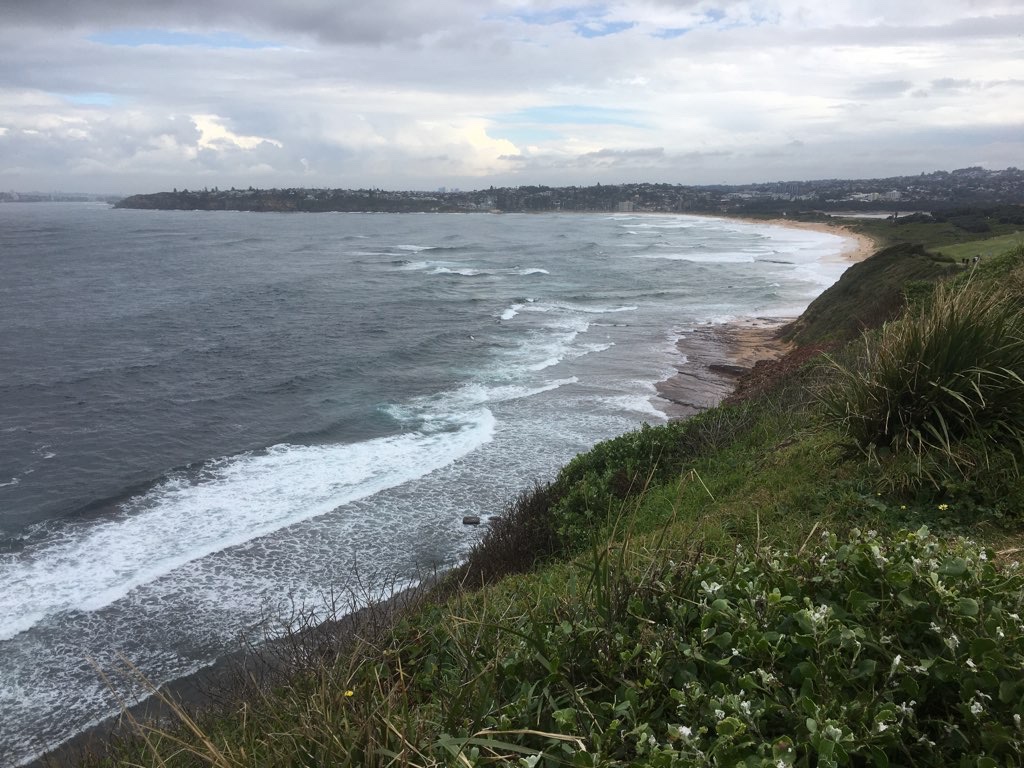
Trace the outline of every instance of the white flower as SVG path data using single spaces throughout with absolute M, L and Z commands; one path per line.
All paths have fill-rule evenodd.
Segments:
M 938 634 L 941 633 L 941 629 L 934 621 L 932 622 L 931 622 L 929 627 L 931 631 Z
M 1013 717 L 1014 722 L 1018 729 L 1021 727 L 1021 718 L 1020 714 L 1014 714 Z
M 1005 638 L 1005 633 L 1002 627 L 997 627 L 996 632 L 998 638 L 1003 639 Z
M 751 714 L 751 702 L 743 700 L 740 704 L 740 709 L 744 714 L 749 715 Z
M 688 739 L 692 734 L 692 729 L 688 726 L 679 726 L 679 734 L 681 738 Z
M 776 768 L 787 768 L 787 766 L 784 760 L 780 759 L 775 764 Z
M 715 716 L 718 720 L 722 720 L 725 716 L 725 712 L 723 710 L 719 709 L 715 709 L 714 712 Z
M 969 658 L 966 660 L 966 664 L 972 671 L 978 669 L 974 661 L 973 663 L 973 659 Z
M 827 738 L 833 741 L 838 741 L 842 736 L 842 730 L 836 726 L 828 725 L 823 730 L 823 735 Z
M 876 728 L 879 733 L 885 732 L 889 726 L 884 722 L 880 721 L 876 723 Z
M 980 561 L 987 561 L 988 557 L 987 558 L 987 553 L 983 550 L 981 551 L 980 551 L 978 556 Z
M 959 645 L 959 640 L 955 633 L 951 633 L 950 637 L 945 640 L 945 644 L 952 650 L 955 650 Z
M 972 704 L 971 702 L 970 709 L 971 713 L 977 716 L 984 710 L 983 704 L 976 699 L 972 699 Z
M 893 659 L 890 670 L 890 676 L 896 673 L 900 666 L 902 662 L 902 658 L 900 654 L 897 654 L 895 658 Z
M 732 648 L 731 651 L 731 655 L 734 657 L 739 655 L 739 652 L 737 648 Z
M 716 582 L 712 581 L 713 582 L 702 581 L 701 584 L 702 591 L 709 595 L 713 595 L 718 593 L 718 591 L 722 589 L 722 585 Z

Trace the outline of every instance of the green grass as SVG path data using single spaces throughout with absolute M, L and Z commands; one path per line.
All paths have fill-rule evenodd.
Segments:
M 929 286 L 935 281 L 959 273 L 962 269 L 953 260 L 927 252 L 922 246 L 900 244 L 883 249 L 864 261 L 852 265 L 837 282 L 813 301 L 797 321 L 787 328 L 786 338 L 803 345 L 830 343 L 844 343 L 858 337 L 863 330 L 876 327 L 898 316 L 905 306 L 908 286 L 922 285 Z
M 827 417 L 877 462 L 892 454 L 909 453 L 919 476 L 941 488 L 950 477 L 964 478 L 980 465 L 990 464 L 990 450 L 998 451 L 1008 446 L 1019 454 L 1024 446 L 1024 308 L 1003 291 L 978 290 L 968 282 L 958 286 L 939 285 L 930 300 L 874 334 L 865 334 L 850 363 L 833 362 L 834 381 L 821 394 Z
M 971 259 L 977 255 L 985 259 L 995 256 L 998 256 L 1024 244 L 1024 234 L 1018 231 L 1013 233 L 971 242 L 955 245 L 941 246 L 942 255 L 950 257 L 957 261 L 964 259 Z
M 919 244 L 932 251 L 940 251 L 944 254 L 951 253 L 953 247 L 964 245 L 969 251 L 975 244 L 997 237 L 1017 237 L 1021 228 L 1020 224 L 1002 223 L 996 218 L 985 219 L 990 231 L 984 232 L 970 232 L 949 222 L 911 222 L 902 221 L 896 224 L 884 219 L 841 219 L 837 219 L 859 232 L 871 237 L 882 246 L 904 243 Z M 973 256 L 978 251 L 973 251 L 955 257 Z

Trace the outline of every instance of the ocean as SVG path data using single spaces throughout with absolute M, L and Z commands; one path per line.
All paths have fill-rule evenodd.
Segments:
M 295 619 L 296 612 L 363 585 L 407 584 L 457 563 L 484 531 L 461 523 L 465 515 L 495 516 L 516 492 L 553 477 L 561 465 L 596 442 L 666 417 L 653 386 L 687 364 L 675 341 L 697 327 L 749 316 L 794 317 L 849 265 L 838 256 L 849 242 L 833 234 L 704 217 L 622 214 L 270 214 L 115 210 L 103 204 L 0 204 L 0 765 L 20 765 L 118 710 L 138 687 L 116 678 L 111 690 L 98 673 L 129 661 L 155 684 L 181 677 Z

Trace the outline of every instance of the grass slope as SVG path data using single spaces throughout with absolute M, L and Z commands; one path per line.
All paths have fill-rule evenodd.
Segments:
M 828 342 L 845 342 L 857 337 L 864 329 L 876 327 L 896 316 L 904 306 L 906 290 L 917 286 L 919 281 L 932 281 L 953 274 L 960 268 L 953 259 L 934 255 L 919 245 L 900 244 L 880 250 L 870 258 L 851 266 L 836 283 L 814 300 L 800 317 L 784 331 L 785 339 L 806 345 Z

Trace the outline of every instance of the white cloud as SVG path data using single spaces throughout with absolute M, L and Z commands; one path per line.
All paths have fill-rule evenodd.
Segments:
M 223 119 L 215 115 L 192 115 L 191 118 L 200 133 L 197 142 L 198 147 L 209 150 L 215 150 L 228 147 L 246 149 L 253 149 L 265 142 L 279 148 L 283 146 L 281 142 L 274 139 L 256 136 L 236 134 L 223 125 Z
M 708 182 L 807 177 L 888 175 L 898 163 L 906 173 L 972 164 L 1017 165 L 1023 151 L 1024 15 L 1012 0 L 838 0 L 824 4 L 796 0 L 648 0 L 599 4 L 508 0 L 354 3 L 167 0 L 78 0 L 37 0 L 7 7 L 0 42 L 0 163 L 6 186 L 56 188 L 74 185 L 128 192 L 197 185 L 297 184 L 398 187 L 469 186 L 493 183 L 585 183 L 634 180 Z

